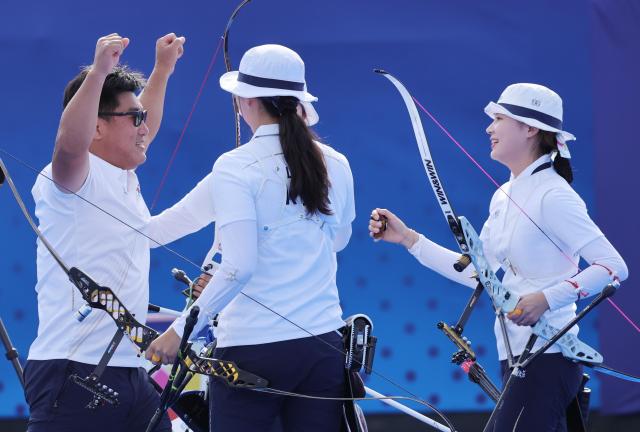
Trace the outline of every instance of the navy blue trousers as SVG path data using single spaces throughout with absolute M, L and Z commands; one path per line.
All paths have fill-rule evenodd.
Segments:
M 30 408 L 30 415 L 27 432 L 114 432 L 144 432 L 159 403 L 159 396 L 154 388 L 146 371 L 141 368 L 106 367 L 100 381 L 118 392 L 120 404 L 116 407 L 106 404 L 95 409 L 84 408 L 93 397 L 89 392 L 67 379 L 72 374 L 77 374 L 83 378 L 87 376 L 94 370 L 95 366 L 68 360 L 50 360 L 40 361 L 28 360 L 25 369 L 25 396 Z M 170 422 L 166 414 L 155 432 L 171 432 Z
M 528 367 L 523 378 L 512 378 L 512 384 L 491 430 L 495 432 L 566 432 L 566 411 L 570 403 L 576 396 L 579 390 L 582 379 L 583 367 L 564 358 L 561 353 L 541 354 Z M 503 376 L 504 385 L 511 374 L 506 361 L 501 361 L 501 369 Z
M 326 397 L 344 397 L 345 391 L 343 343 L 340 336 L 335 331 L 318 336 L 329 345 L 312 337 L 264 344 L 219 348 L 214 351 L 214 357 L 233 361 L 242 369 L 267 379 L 270 387 L 286 391 Z M 217 379 L 210 379 L 210 410 L 211 416 L 210 431 L 221 432 L 267 432 L 272 430 L 275 420 L 279 418 L 284 432 L 296 431 L 315 432 L 340 432 L 342 417 L 342 403 L 337 401 L 318 400 L 267 394 L 250 390 L 229 388 L 225 383 Z

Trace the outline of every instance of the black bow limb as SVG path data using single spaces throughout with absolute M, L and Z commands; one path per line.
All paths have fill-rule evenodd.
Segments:
M 252 0 L 243 0 L 233 11 L 229 19 L 222 38 L 224 42 L 223 49 L 223 54 L 226 72 L 230 72 L 232 70 L 232 66 L 228 50 L 230 29 L 235 19 L 239 12 L 245 5 Z M 236 147 L 241 146 L 241 131 L 240 110 L 236 99 L 234 95 L 231 95 L 234 114 L 234 121 L 236 137 Z
M 91 308 L 100 309 L 108 313 L 114 321 L 117 327 L 138 347 L 140 351 L 145 351 L 158 334 L 155 330 L 137 321 L 133 315 L 123 304 L 111 288 L 105 287 L 98 284 L 85 273 L 78 268 L 72 267 L 67 273 L 71 282 L 78 288 L 81 293 L 83 298 Z
M 160 404 L 153 416 L 146 430 L 148 432 L 153 431 L 159 423 L 163 415 L 169 407 L 169 403 L 175 399 L 186 376 L 188 369 L 182 364 L 181 359 L 185 358 L 189 349 L 188 342 L 190 336 L 197 321 L 200 310 L 198 306 L 191 307 L 191 309 L 184 328 L 177 355 L 177 358 L 172 367 L 168 381 L 160 396 Z
M 5 356 L 12 364 L 20 382 L 23 389 L 25 388 L 24 377 L 22 366 L 19 360 L 19 355 L 17 349 L 13 345 L 10 339 L 9 335 L 3 322 L 0 317 L 0 338 L 4 346 L 5 350 Z M 2 172 L 0 169 L 0 185 L 2 182 Z

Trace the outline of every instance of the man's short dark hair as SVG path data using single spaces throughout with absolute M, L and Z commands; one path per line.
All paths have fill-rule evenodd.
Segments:
M 143 74 L 137 71 L 131 70 L 127 65 L 116 65 L 113 69 L 111 73 L 107 75 L 101 93 L 99 105 L 99 111 L 104 112 L 110 112 L 115 110 L 118 106 L 118 95 L 125 92 L 138 92 L 142 90 L 146 84 L 146 80 Z M 84 81 L 91 67 L 85 65 L 80 73 L 69 82 L 64 90 L 63 108 L 67 108 L 66 107 Z

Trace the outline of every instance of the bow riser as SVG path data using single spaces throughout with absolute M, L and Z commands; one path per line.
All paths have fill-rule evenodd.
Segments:
M 138 321 L 123 304 L 111 288 L 100 286 L 90 277 L 85 273 L 74 267 L 69 270 L 69 279 L 79 290 L 84 300 L 93 308 L 100 309 L 109 314 L 119 329 L 123 331 L 127 336 L 141 351 L 145 351 L 153 340 L 158 336 L 158 332 L 151 328 L 146 326 Z
M 465 217 L 459 218 L 467 242 L 471 248 L 469 254 L 476 269 L 480 281 L 491 298 L 498 313 L 509 313 L 515 310 L 521 298 L 504 287 L 489 265 L 485 257 L 481 241 L 477 233 Z M 587 361 L 593 363 L 602 363 L 603 359 L 602 355 L 585 343 L 579 340 L 574 334 L 568 333 L 558 340 L 556 344 L 566 358 L 577 361 Z M 543 315 L 532 328 L 533 333 L 547 340 L 551 339 L 559 330 L 549 324 Z
M 491 298 L 495 307 L 501 312 L 509 313 L 515 310 L 516 306 L 520 300 L 519 296 L 505 289 L 490 266 L 484 255 L 483 244 L 474 228 L 465 217 L 461 216 L 459 219 L 466 242 L 470 247 L 469 255 L 475 268 L 478 278 Z

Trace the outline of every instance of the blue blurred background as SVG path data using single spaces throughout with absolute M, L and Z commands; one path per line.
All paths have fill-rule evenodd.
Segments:
M 371 71 L 381 66 L 403 81 L 413 95 L 442 122 L 493 177 L 506 182 L 508 171 L 489 159 L 489 144 L 485 130 L 489 120 L 481 109 L 511 82 L 536 82 L 553 88 L 565 99 L 565 127 L 579 138 L 571 147 L 576 189 L 586 202 L 592 216 L 625 258 L 632 274 L 615 300 L 635 322 L 640 321 L 640 296 L 635 287 L 639 236 L 632 219 L 637 200 L 635 124 L 640 96 L 638 50 L 640 46 L 640 3 L 634 1 L 581 0 L 516 2 L 502 1 L 369 0 L 306 2 L 287 0 L 254 0 L 242 10 L 230 33 L 230 56 L 235 68 L 246 49 L 264 43 L 282 43 L 297 51 L 306 62 L 309 91 L 318 96 L 319 136 L 349 158 L 355 178 L 357 213 L 352 241 L 340 255 L 338 280 L 345 314 L 365 313 L 372 317 L 379 342 L 375 370 L 448 412 L 489 411 L 493 404 L 449 361 L 455 347 L 434 327 L 438 320 L 455 322 L 471 292 L 424 269 L 400 247 L 370 242 L 366 228 L 370 210 L 377 206 L 391 208 L 411 226 L 447 247 L 456 247 L 426 180 L 404 104 L 389 82 Z M 0 104 L 0 148 L 39 170 L 49 162 L 60 114 L 63 88 L 82 66 L 92 62 L 96 38 L 115 31 L 132 39 L 122 61 L 148 74 L 153 68 L 155 39 L 171 31 L 187 37 L 185 52 L 169 84 L 162 127 L 138 176 L 150 206 L 236 1 L 116 2 L 59 1 L 3 2 L 0 18 L 1 85 L 4 103 Z M 216 84 L 225 67 L 220 52 L 153 213 L 172 205 L 205 176 L 218 156 L 235 145 L 230 97 Z M 2 241 L 0 315 L 24 361 L 37 329 L 35 286 L 35 238 L 6 187 L 0 193 L 0 237 Z M 444 186 L 458 214 L 466 216 L 479 229 L 487 216 L 489 199 L 496 188 L 425 115 L 423 121 Z M 601 350 L 610 365 L 640 375 L 637 359 L 640 335 L 607 304 L 582 323 L 581 338 Z M 151 301 L 169 307 L 182 308 L 181 288 L 170 276 L 171 267 L 180 267 L 195 277 L 197 270 L 166 250 L 152 252 Z M 592 375 L 593 406 L 608 414 L 630 414 L 640 412 L 639 386 Z M 494 381 L 499 383 L 492 314 L 487 296 L 482 298 L 465 332 Z M 29 415 L 20 385 L 8 361 L 0 361 L 0 417 L 21 417 Z M 200 262 L 212 242 L 211 227 L 171 246 L 193 261 Z M 0 153 L 32 211 L 30 192 L 36 174 L 5 153 Z M 401 390 L 374 376 L 367 384 L 387 394 L 403 394 Z M 392 412 L 381 403 L 362 404 L 368 413 Z M 245 127 L 242 140 L 250 139 L 250 131 Z

